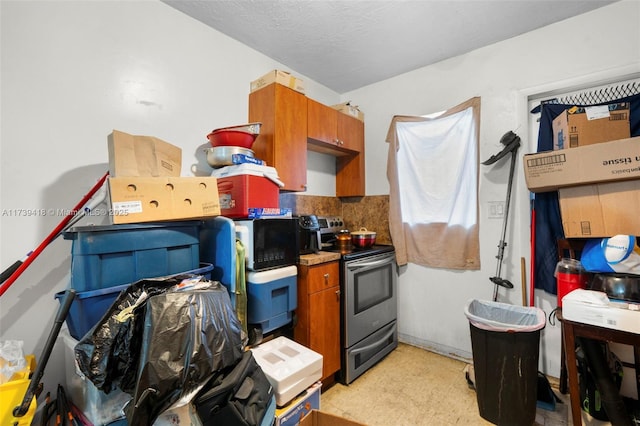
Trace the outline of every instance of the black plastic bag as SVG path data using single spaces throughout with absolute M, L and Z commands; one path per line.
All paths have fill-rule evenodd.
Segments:
M 132 400 L 124 410 L 130 426 L 152 424 L 160 414 L 176 403 L 187 402 L 203 387 L 216 371 L 235 365 L 241 359 L 246 341 L 241 325 L 231 305 L 228 292 L 220 283 L 209 282 L 210 288 L 171 291 L 148 298 L 145 309 L 144 328 L 136 384 Z
M 102 319 L 74 348 L 80 371 L 100 389 L 107 393 L 116 387 L 132 396 L 132 402 L 124 409 L 129 425 L 151 425 L 159 414 L 181 400 L 187 400 L 199 391 L 216 371 L 236 364 L 242 356 L 247 338 L 231 304 L 227 289 L 218 282 L 206 281 L 191 274 L 138 281 L 122 292 Z
M 182 275 L 169 278 L 151 279 L 143 279 L 132 284 L 120 293 L 112 305 L 102 318 L 78 343 L 75 348 L 75 355 L 80 371 L 100 390 L 107 394 L 117 387 L 127 393 L 132 394 L 135 387 L 135 382 L 141 345 L 141 339 L 144 326 L 144 310 L 148 297 L 165 292 L 172 287 L 180 283 L 186 276 Z
M 241 359 L 236 365 L 220 371 L 215 374 L 193 401 L 203 426 L 223 425 L 228 426 L 257 426 L 261 424 L 268 410 L 270 404 L 273 403 L 275 408 L 274 390 L 263 371 L 256 361 L 251 351 L 246 351 Z

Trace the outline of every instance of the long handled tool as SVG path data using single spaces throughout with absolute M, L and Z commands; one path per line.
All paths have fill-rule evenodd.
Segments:
M 493 156 L 481 164 L 488 165 L 493 164 L 510 153 L 511 159 L 507 193 L 505 204 L 502 233 L 498 248 L 496 275 L 490 279 L 494 284 L 493 301 L 497 301 L 498 285 L 510 289 L 514 286 L 509 280 L 501 277 L 501 271 L 504 254 L 504 250 L 507 244 L 505 240 L 506 234 L 512 186 L 513 178 L 515 167 L 517 150 L 520 146 L 520 138 L 514 132 L 510 131 L 503 135 L 500 141 L 505 146 L 501 152 Z
M 13 408 L 13 417 L 21 417 L 26 414 L 33 398 L 38 396 L 42 390 L 42 383 L 40 382 L 43 376 L 45 368 L 60 331 L 61 327 L 67 316 L 76 294 L 74 289 L 67 289 L 64 300 L 59 308 L 58 312 L 35 371 L 32 376 L 31 380 L 21 404 Z
M 40 244 L 37 248 L 27 254 L 25 258 L 17 261 L 0 274 L 0 295 L 1 297 L 13 283 L 44 249 L 64 231 L 86 214 L 87 210 L 92 209 L 106 197 L 106 191 L 104 185 L 109 173 L 107 172 L 91 189 L 81 200 L 63 219 L 54 229 Z M 102 189 L 101 193 L 97 194 L 97 192 Z

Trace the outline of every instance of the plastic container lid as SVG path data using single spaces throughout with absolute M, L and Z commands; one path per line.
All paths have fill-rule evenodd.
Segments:
M 581 274 L 586 272 L 582 265 L 580 261 L 576 259 L 567 258 L 563 258 L 557 263 L 556 268 L 554 274 L 557 278 L 557 273 Z
M 250 272 L 247 275 L 247 281 L 254 284 L 262 284 L 272 282 L 281 279 L 296 276 L 297 274 L 297 268 L 294 264 L 290 266 L 267 270 L 266 271 Z
M 214 170 L 212 173 L 212 177 L 221 178 L 242 175 L 251 175 L 261 177 L 265 177 L 271 180 L 279 186 L 283 188 L 284 184 L 279 178 L 277 171 L 275 167 L 249 163 L 243 163 L 241 164 L 233 165 Z

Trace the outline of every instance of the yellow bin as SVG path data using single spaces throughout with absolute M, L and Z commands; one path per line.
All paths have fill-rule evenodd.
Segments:
M 35 414 L 37 405 L 35 396 L 33 399 L 26 414 L 21 417 L 13 417 L 13 411 L 15 407 L 21 405 L 30 382 L 30 375 L 35 370 L 36 364 L 35 355 L 26 355 L 27 367 L 20 372 L 14 374 L 13 380 L 0 385 L 0 425 L 19 425 L 30 426 Z

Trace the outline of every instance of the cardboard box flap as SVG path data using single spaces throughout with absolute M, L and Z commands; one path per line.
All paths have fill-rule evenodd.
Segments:
M 177 177 L 181 175 L 182 153 L 180 148 L 155 137 L 131 135 L 120 131 L 115 130 L 108 136 L 109 168 L 111 177 L 153 177 L 170 176 Z

